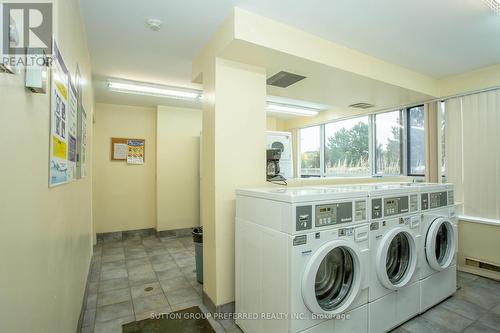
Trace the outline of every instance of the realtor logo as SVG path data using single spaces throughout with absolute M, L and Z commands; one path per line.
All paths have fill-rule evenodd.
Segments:
M 35 3 L 13 2 L 2 2 L 2 39 L 3 43 L 2 47 L 4 55 L 25 55 L 29 52 L 31 54 L 43 54 L 48 55 L 52 54 L 52 34 L 53 18 L 52 3 L 42 2 Z

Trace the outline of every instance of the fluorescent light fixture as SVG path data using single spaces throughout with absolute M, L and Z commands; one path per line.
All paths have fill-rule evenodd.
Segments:
M 500 0 L 483 0 L 488 7 L 492 10 L 498 15 L 500 15 Z
M 303 116 L 316 116 L 320 110 L 301 106 L 295 105 L 275 103 L 273 102 L 267 102 L 267 111 L 277 113 L 294 115 Z
M 108 80 L 107 84 L 109 89 L 113 91 L 127 93 L 160 97 L 179 99 L 192 100 L 200 100 L 202 97 L 202 91 L 191 89 L 187 89 L 178 87 L 164 86 L 153 84 L 149 84 L 137 82 Z

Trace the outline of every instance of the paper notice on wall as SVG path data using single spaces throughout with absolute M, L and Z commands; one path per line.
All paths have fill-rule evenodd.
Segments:
M 126 160 L 128 155 L 128 144 L 124 143 L 114 143 L 113 158 L 113 159 L 118 160 Z
M 144 164 L 145 142 L 144 140 L 137 140 L 129 139 L 127 142 L 128 149 L 127 154 L 127 163 L 130 164 Z
M 68 115 L 68 182 L 76 178 L 77 158 L 77 135 L 78 105 L 77 94 L 76 90 L 72 84 L 70 84 L 69 87 Z
M 55 186 L 68 182 L 68 138 L 69 134 L 68 123 L 68 101 L 69 97 L 68 80 L 68 72 L 56 43 L 54 40 L 54 52 L 52 64 L 51 104 L 50 111 L 51 116 L 50 131 L 50 154 L 49 159 L 50 163 L 49 168 L 49 186 Z
M 86 159 L 87 137 L 87 116 L 85 110 L 81 104 L 79 107 L 80 111 L 80 117 L 79 132 L 80 142 L 78 146 L 80 150 L 79 157 L 78 155 L 78 160 L 80 164 L 80 178 L 86 178 Z

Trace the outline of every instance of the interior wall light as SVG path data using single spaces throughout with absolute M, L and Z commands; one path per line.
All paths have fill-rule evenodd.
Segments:
M 483 0 L 488 7 L 492 10 L 498 15 L 500 15 L 500 0 Z
M 120 81 L 108 80 L 107 83 L 108 88 L 112 91 L 126 93 L 159 97 L 190 100 L 197 101 L 202 99 L 202 91 L 199 90 L 176 87 L 142 83 L 138 82 Z
M 270 112 L 285 114 L 303 116 L 316 116 L 320 110 L 301 106 L 271 102 L 267 102 L 267 106 L 266 110 Z

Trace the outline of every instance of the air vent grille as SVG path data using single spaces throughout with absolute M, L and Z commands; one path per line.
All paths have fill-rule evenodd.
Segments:
M 359 103 L 357 103 L 349 105 L 349 107 L 362 109 L 366 109 L 374 107 L 374 105 L 372 104 L 361 102 Z
M 496 272 L 500 272 L 500 266 L 499 266 L 495 264 L 489 263 L 475 259 L 471 258 L 466 258 L 466 265 L 488 270 Z
M 283 88 L 285 88 L 293 84 L 306 78 L 307 77 L 296 74 L 284 71 L 281 71 L 267 79 L 267 85 L 275 86 Z

